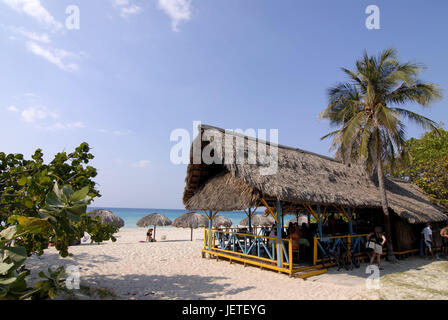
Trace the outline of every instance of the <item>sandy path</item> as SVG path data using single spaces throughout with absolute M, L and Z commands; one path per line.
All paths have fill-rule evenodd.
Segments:
M 67 258 L 60 258 L 54 248 L 49 248 L 42 257 L 31 257 L 28 266 L 32 271 L 45 269 L 49 266 L 68 265 L 77 265 L 80 269 L 81 285 L 111 289 L 120 299 L 134 298 L 139 299 L 287 299 L 356 299 L 433 298 L 448 299 L 443 293 L 447 286 L 448 262 L 433 262 L 419 258 L 412 258 L 395 265 L 385 264 L 386 270 L 383 274 L 381 291 L 366 289 L 365 281 L 368 276 L 365 272 L 366 264 L 362 264 L 361 268 L 350 271 L 337 271 L 333 268 L 326 274 L 304 280 L 297 278 L 290 278 L 286 275 L 253 267 L 244 267 L 240 264 L 231 264 L 226 261 L 217 261 L 213 259 L 201 259 L 201 251 L 203 243 L 203 229 L 195 230 L 193 242 L 189 241 L 190 229 L 160 228 L 157 232 L 157 239 L 164 235 L 168 240 L 155 243 L 140 243 L 145 237 L 146 229 L 122 229 L 117 235 L 117 243 L 108 242 L 101 244 L 87 244 L 71 247 L 70 251 L 74 256 Z M 419 293 L 409 294 L 410 288 L 396 285 L 397 281 L 415 283 L 415 277 L 422 279 L 420 284 L 421 290 L 413 288 Z M 438 281 L 438 277 L 443 278 L 445 282 Z

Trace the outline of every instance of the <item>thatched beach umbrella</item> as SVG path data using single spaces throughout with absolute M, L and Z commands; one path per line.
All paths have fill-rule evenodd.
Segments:
M 308 217 L 306 216 L 300 215 L 302 216 L 298 216 L 293 218 L 289 220 L 287 224 L 288 224 L 292 222 L 293 223 L 298 223 L 300 227 L 302 224 L 303 223 L 308 223 Z
M 177 218 L 173 221 L 173 226 L 177 227 L 186 228 L 190 228 L 191 230 L 191 242 L 193 238 L 193 229 L 195 229 L 201 227 L 207 227 L 208 225 L 208 220 L 206 217 L 199 213 L 195 212 L 188 212 Z
M 270 216 L 264 216 L 260 214 L 253 214 L 251 218 L 251 225 L 254 226 L 259 226 L 263 227 L 270 226 L 274 224 L 275 224 L 275 220 Z M 248 217 L 247 217 L 240 221 L 240 225 L 247 226 L 248 226 Z
M 147 215 L 142 218 L 136 223 L 138 227 L 143 227 L 154 226 L 154 238 L 155 240 L 156 232 L 156 226 L 167 226 L 172 224 L 171 220 L 165 216 L 159 213 L 153 213 Z
M 114 225 L 115 227 L 120 228 L 124 226 L 124 220 L 112 212 L 108 210 L 100 209 L 99 209 L 91 211 L 87 214 L 93 218 L 94 218 L 98 216 L 100 217 L 102 223 Z
M 215 216 L 213 220 L 213 227 L 216 228 L 220 227 L 224 227 L 228 228 L 232 226 L 232 222 L 231 219 L 228 218 L 223 216 Z

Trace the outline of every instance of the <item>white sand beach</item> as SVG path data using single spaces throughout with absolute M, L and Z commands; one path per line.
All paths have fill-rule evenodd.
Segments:
M 44 270 L 48 267 L 75 265 L 79 266 L 81 285 L 104 290 L 111 294 L 99 297 L 82 294 L 76 296 L 81 299 L 102 298 L 148 300 L 167 299 L 240 299 L 244 300 L 259 299 L 402 299 L 448 299 L 448 261 L 432 261 L 417 257 L 412 257 L 394 264 L 384 263 L 385 269 L 382 273 L 381 282 L 381 290 L 368 290 L 365 285 L 368 274 L 365 273 L 367 264 L 363 263 L 360 268 L 352 271 L 338 271 L 334 268 L 329 269 L 328 273 L 305 280 L 270 271 L 221 260 L 207 259 L 201 258 L 201 249 L 203 245 L 203 229 L 195 229 L 194 234 L 194 241 L 190 242 L 190 229 L 157 228 L 157 243 L 142 243 L 138 241 L 145 239 L 146 229 L 121 229 L 116 235 L 118 241 L 99 244 L 86 244 L 70 247 L 71 257 L 61 258 L 54 248 L 47 249 L 42 257 L 30 257 L 27 267 L 32 270 L 33 279 L 37 270 Z M 162 236 L 166 236 L 166 240 L 160 240 Z

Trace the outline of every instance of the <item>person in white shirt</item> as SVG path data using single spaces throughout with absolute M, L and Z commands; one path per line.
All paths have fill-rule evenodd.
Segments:
M 433 247 L 432 228 L 430 223 L 428 223 L 426 227 L 423 229 L 422 234 L 424 235 L 425 247 L 425 255 L 428 256 L 428 249 L 432 256 L 432 259 L 434 259 L 434 254 L 432 248 Z

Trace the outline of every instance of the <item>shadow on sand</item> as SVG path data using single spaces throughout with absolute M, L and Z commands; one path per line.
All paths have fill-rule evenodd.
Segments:
M 226 295 L 232 295 L 256 288 L 251 286 L 230 289 L 234 284 L 222 282 L 230 278 L 219 276 L 177 275 L 170 276 L 160 275 L 128 274 L 130 275 L 111 274 L 109 275 L 89 275 L 82 278 L 83 285 L 93 285 L 110 289 L 115 292 L 119 299 L 127 299 L 131 297 L 138 299 L 162 300 L 173 299 L 190 300 L 219 298 Z
M 65 258 L 61 257 L 58 253 L 45 253 L 42 257 L 34 256 L 29 260 L 27 262 L 27 267 L 31 267 L 33 269 L 46 270 L 50 267 L 66 266 L 71 265 L 77 265 L 82 262 L 84 267 L 94 267 L 98 264 L 109 262 L 118 262 L 121 260 L 107 255 L 101 254 L 95 254 L 95 255 L 84 253 L 78 253 L 71 256 Z M 55 266 L 50 266 L 48 265 L 48 261 L 55 261 Z
M 312 281 L 326 282 L 339 283 L 337 284 L 352 286 L 363 285 L 366 279 L 367 279 L 375 272 L 369 267 L 369 263 L 363 262 L 359 268 L 354 268 L 351 270 L 340 269 L 338 272 L 337 267 L 329 267 L 327 273 L 314 277 L 308 279 Z M 382 277 L 387 275 L 403 273 L 409 271 L 420 271 L 433 262 L 438 261 L 444 262 L 448 264 L 448 260 L 433 260 L 417 256 L 413 256 L 403 260 L 399 260 L 395 263 L 392 263 L 382 260 L 382 265 L 385 270 L 379 270 L 379 276 Z

